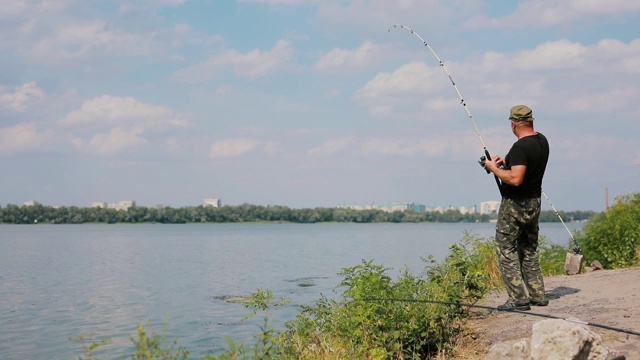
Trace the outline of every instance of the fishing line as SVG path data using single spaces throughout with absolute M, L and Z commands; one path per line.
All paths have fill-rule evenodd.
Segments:
M 482 146 L 487 159 L 492 159 L 478 129 L 477 125 L 461 93 L 449 72 L 443 62 L 434 50 L 420 35 L 410 28 L 401 24 L 393 24 L 388 30 L 388 32 L 395 28 L 405 29 L 418 38 L 426 48 L 428 48 L 437 60 L 439 62 L 439 66 L 444 70 L 455 90 L 460 100 L 460 103 L 464 108 L 468 116 L 471 121 Z M 542 193 L 549 203 L 569 234 L 574 243 L 574 252 L 578 253 L 580 252 L 580 248 L 572 233 L 566 225 L 562 218 L 549 199 L 543 190 Z M 494 178 L 502 196 L 502 189 L 499 178 L 494 173 Z
M 380 302 L 384 301 L 397 302 L 424 303 L 429 303 L 445 305 L 454 305 L 460 307 L 471 307 L 502 312 L 520 313 L 525 315 L 529 315 L 547 318 L 564 320 L 570 322 L 601 328 L 618 332 L 640 336 L 640 332 L 635 331 L 628 329 L 618 328 L 606 325 L 588 322 L 573 318 L 564 318 L 552 315 L 530 312 L 531 311 L 509 310 L 500 310 L 496 307 L 492 307 L 466 303 L 454 302 L 450 302 L 431 300 L 405 299 L 399 298 L 363 298 L 362 301 L 369 302 L 373 302 L 375 301 Z

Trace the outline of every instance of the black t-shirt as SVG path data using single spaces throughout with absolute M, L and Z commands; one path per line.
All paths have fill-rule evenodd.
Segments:
M 542 182 L 549 155 L 549 145 L 545 136 L 538 132 L 536 135 L 526 136 L 515 142 L 505 158 L 506 168 L 518 165 L 526 165 L 526 171 L 522 184 L 519 186 L 514 186 L 502 183 L 502 196 L 508 198 L 535 198 L 541 196 L 542 188 Z

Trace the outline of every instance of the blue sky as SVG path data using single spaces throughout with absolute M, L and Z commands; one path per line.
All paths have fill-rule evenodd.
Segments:
M 558 210 L 605 210 L 605 188 L 612 203 L 614 196 L 640 190 L 640 2 L 633 0 L 500 1 L 326 0 L 109 0 L 4 0 L 0 12 L 0 205 L 36 200 L 46 205 L 90 206 L 92 201 L 134 200 L 140 205 L 192 206 L 201 204 L 204 198 L 219 197 L 223 204 L 285 205 L 298 208 L 411 201 L 428 205 L 466 205 L 500 199 L 493 179 L 476 162 L 483 153 L 480 141 L 454 89 L 434 56 L 408 31 L 388 28 L 401 23 L 417 31 L 441 57 L 464 97 L 489 152 L 503 156 L 515 140 L 507 120 L 510 106 L 523 103 L 533 108 L 536 129 L 546 135 L 552 147 L 544 185 L 544 190 Z

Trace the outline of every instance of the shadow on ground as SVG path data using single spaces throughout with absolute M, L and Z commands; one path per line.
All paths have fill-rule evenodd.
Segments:
M 580 289 L 572 288 L 570 287 L 561 286 L 557 287 L 552 290 L 546 292 L 546 295 L 547 299 L 552 300 L 558 299 L 562 297 L 567 295 L 571 295 L 577 293 L 581 291 Z

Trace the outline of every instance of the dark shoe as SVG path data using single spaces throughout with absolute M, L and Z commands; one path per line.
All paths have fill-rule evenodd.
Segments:
M 546 300 L 538 301 L 532 301 L 531 300 L 530 305 L 535 306 L 547 306 L 549 304 L 549 300 L 545 299 Z
M 496 308 L 500 311 L 512 311 L 516 310 L 521 311 L 529 310 L 531 309 L 529 303 L 525 304 L 517 304 L 507 301 L 504 305 L 500 305 Z

